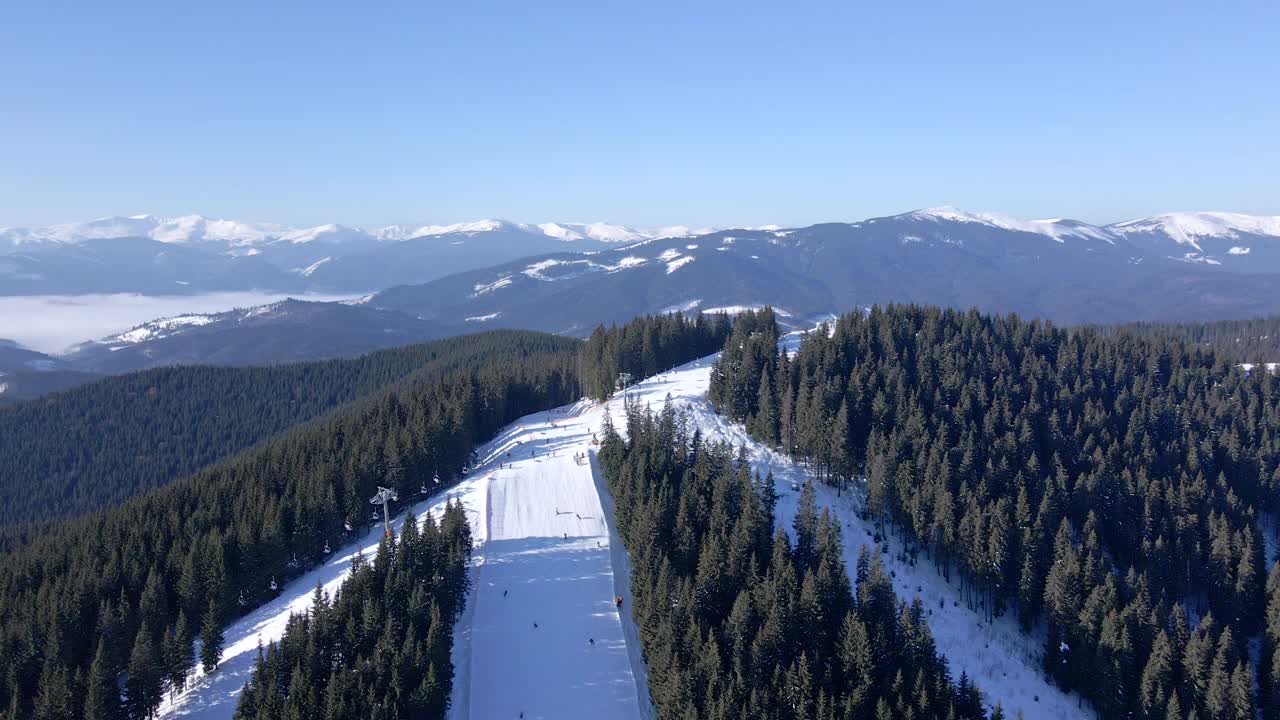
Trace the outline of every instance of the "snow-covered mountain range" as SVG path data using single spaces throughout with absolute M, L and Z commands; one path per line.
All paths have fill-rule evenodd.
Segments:
M 1217 213 L 1179 214 L 1101 226 L 1065 219 L 1031 221 L 942 207 L 849 223 L 828 223 L 801 228 L 723 230 L 694 237 L 649 239 L 587 253 L 562 252 L 528 257 L 415 285 L 395 287 L 374 295 L 370 304 L 448 324 L 483 319 L 484 325 L 585 333 L 599 323 L 621 321 L 641 313 L 774 304 L 802 319 L 875 303 L 910 301 L 1033 315 L 1071 323 L 1137 320 L 1209 320 L 1280 311 L 1280 224 L 1277 219 Z
M 554 222 L 527 224 L 489 219 L 440 225 L 392 225 L 367 227 L 327 224 L 308 227 L 296 227 L 279 224 L 208 218 L 200 215 L 163 218 L 147 214 L 129 216 L 113 216 L 83 222 L 34 227 L 0 227 L 0 247 L 17 247 L 51 243 L 74 244 L 89 240 L 119 238 L 146 238 L 167 243 L 210 243 L 244 247 L 282 243 L 400 241 L 421 237 L 451 235 L 470 235 L 505 230 L 512 230 L 544 235 L 562 241 L 589 240 L 604 242 L 626 242 L 674 234 L 685 235 L 711 231 L 679 226 L 640 229 L 601 222 L 586 223 Z
M 368 296 L 359 304 L 289 302 L 247 311 L 179 315 L 80 346 L 60 359 L 70 371 L 102 373 L 175 363 L 264 363 L 349 354 L 435 337 L 501 327 L 585 335 L 600 323 L 622 322 L 642 313 L 706 311 L 772 304 L 797 322 L 876 303 L 918 302 L 1044 317 L 1066 324 L 1142 320 L 1214 320 L 1280 312 L 1280 218 L 1221 213 L 1179 213 L 1100 226 L 1066 219 L 1026 221 L 995 214 L 940 207 L 849 223 L 716 230 L 676 227 L 645 231 L 606 224 L 481 222 L 368 230 L 329 225 L 303 229 L 202 219 L 115 218 L 72 226 L 13 231 L 0 236 L 17 245 L 0 253 L 0 295 L 117 292 L 169 295 L 218 290 L 259 289 L 285 294 L 319 291 Z
M 332 224 L 303 227 L 192 216 L 172 218 L 136 215 L 40 227 L 0 227 L 0 295 L 102 292 L 187 293 L 214 290 L 261 289 L 279 291 L 374 291 L 397 285 L 422 283 L 447 275 L 530 256 L 567 251 L 598 252 L 640 241 L 708 235 L 718 229 L 675 225 L 643 229 L 607 223 L 477 221 L 442 224 L 360 227 Z M 1099 226 L 1069 219 L 1021 220 L 999 214 L 938 207 L 887 217 L 785 230 L 775 227 L 734 229 L 741 232 L 795 232 L 816 227 L 841 227 L 852 241 L 873 236 L 884 242 L 939 244 L 967 242 L 970 248 L 993 254 L 1026 252 L 1028 241 L 1037 237 L 1065 244 L 1124 252 L 1136 262 L 1157 260 L 1225 267 L 1247 273 L 1280 272 L 1280 217 L 1218 212 L 1175 213 Z M 884 229 L 900 228 L 896 236 Z
M 138 215 L 40 227 L 0 227 L 0 295 L 14 295 L 105 292 L 137 292 L 153 294 L 255 289 L 298 292 L 323 286 L 339 292 L 376 290 L 398 284 L 423 282 L 452 273 L 530 255 L 565 249 L 600 250 L 617 243 L 711 231 L 683 226 L 640 229 L 600 222 L 590 223 L 551 222 L 532 224 L 487 220 L 439 225 L 360 227 L 330 224 L 307 227 L 208 218 L 196 215 L 173 218 Z

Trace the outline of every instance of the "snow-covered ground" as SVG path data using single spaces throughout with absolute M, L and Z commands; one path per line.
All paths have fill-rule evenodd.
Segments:
M 456 672 L 450 718 L 553 718 L 652 718 L 637 631 L 625 604 L 621 612 L 614 605 L 615 596 L 629 597 L 629 568 L 625 551 L 612 531 L 611 500 L 602 500 L 589 452 L 592 431 L 599 431 L 604 407 L 582 403 L 520 419 L 480 450 L 480 464 L 459 484 L 443 494 L 417 503 L 413 509 L 420 516 L 430 509 L 438 517 L 446 501 L 457 498 L 463 502 L 474 532 L 473 588 L 456 630 L 453 657 Z M 307 611 L 317 581 L 332 595 L 348 575 L 351 559 L 358 548 L 372 558 L 381 534 L 376 526 L 358 542 L 337 550 L 327 563 L 284 586 L 279 597 L 227 627 L 221 665 L 211 676 L 198 675 L 186 693 L 160 707 L 160 718 L 231 719 L 243 686 L 250 676 L 260 642 L 264 645 L 281 638 L 290 615 Z M 397 532 L 405 517 L 401 513 L 393 524 Z
M 466 507 L 476 541 L 472 591 L 455 631 L 453 659 L 456 672 L 450 716 L 454 720 L 473 718 L 653 718 L 638 633 L 628 611 L 630 565 L 612 522 L 612 501 L 595 461 L 592 442 L 607 410 L 620 430 L 626 428 L 622 396 L 602 405 L 585 402 L 521 418 L 480 451 L 481 462 L 468 478 L 444 494 L 418 503 L 414 512 L 439 511 L 447 500 L 459 497 Z M 966 606 L 956 581 L 949 585 L 925 560 L 913 566 L 891 551 L 881 555 L 901 599 L 922 598 L 938 650 L 946 657 L 955 678 L 963 671 L 977 682 L 989 704 L 999 699 L 1010 718 L 1020 709 L 1026 719 L 1091 717 L 1076 697 L 1050 686 L 1039 669 L 1043 636 L 1023 636 L 1011 614 L 987 623 L 982 612 Z M 379 538 L 376 527 L 358 543 L 337 551 L 330 562 L 285 586 L 280 597 L 227 628 L 222 664 L 212 677 L 200 677 L 177 702 L 163 705 L 160 717 L 230 718 L 261 641 L 264 645 L 280 637 L 290 614 L 307 610 L 317 580 L 332 594 L 346 576 L 357 546 L 372 556 Z M 627 399 L 659 410 L 668 395 L 679 409 L 686 409 L 706 438 L 746 446 L 754 469 L 774 473 L 779 493 L 778 522 L 789 528 L 796 509 L 797 487 L 808 478 L 806 469 L 750 439 L 743 430 L 716 414 L 706 398 L 712 358 L 704 358 L 635 385 Z M 839 498 L 832 489 L 818 485 L 817 502 L 837 514 L 844 531 L 846 564 L 852 569 L 862 545 L 879 552 L 871 527 L 857 516 L 862 496 L 857 490 Z M 621 613 L 614 605 L 614 596 L 625 598 Z M 799 336 L 792 334 L 783 341 L 793 347 Z
M 616 567 L 626 554 L 615 540 L 598 489 L 589 454 L 592 432 L 600 430 L 603 408 L 584 403 L 523 418 L 492 444 L 488 455 L 482 555 L 473 574 L 473 591 L 455 637 L 455 667 L 459 670 L 451 714 L 452 718 L 648 718 L 648 689 L 634 629 L 625 606 L 620 613 L 614 596 L 628 597 L 629 567 Z

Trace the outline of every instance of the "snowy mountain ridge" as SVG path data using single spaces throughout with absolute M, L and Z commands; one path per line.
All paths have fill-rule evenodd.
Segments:
M 1280 216 L 1257 216 L 1225 212 L 1182 212 L 1159 215 L 1154 217 L 1116 223 L 1108 227 L 1111 231 L 1122 234 L 1161 232 L 1179 243 L 1200 249 L 1199 240 L 1207 238 L 1221 238 L 1234 239 L 1246 235 L 1256 235 L 1280 237 Z
M 82 222 L 33 227 L 0 227 L 0 247 L 48 243 L 73 244 L 91 240 L 141 236 L 165 243 L 224 243 L 234 246 L 252 246 L 279 242 L 297 244 L 314 242 L 401 241 L 415 238 L 511 231 L 533 234 L 564 241 L 592 240 L 608 244 L 634 242 L 649 239 L 705 235 L 726 228 L 674 225 L 640 228 L 604 222 L 562 222 L 522 223 L 496 219 L 425 225 L 352 226 L 330 223 L 301 228 L 271 222 L 250 222 L 193 215 L 168 218 L 144 214 L 124 217 L 112 216 Z M 983 225 L 1004 230 L 1042 235 L 1061 243 L 1072 237 L 1113 243 L 1127 236 L 1161 234 L 1179 244 L 1199 248 L 1199 238 L 1237 238 L 1247 235 L 1280 238 L 1280 217 L 1213 211 L 1176 212 L 1100 225 L 1064 218 L 1025 220 L 997 212 L 971 211 L 945 205 L 848 223 L 855 227 L 878 222 L 908 220 Z M 778 225 L 737 228 L 744 230 L 781 230 Z
M 422 237 L 476 234 L 506 230 L 540 235 L 564 241 L 591 240 L 607 243 L 630 242 L 648 238 L 702 234 L 714 230 L 678 225 L 641 229 L 603 222 L 551 222 L 528 224 L 492 219 L 444 224 L 375 226 L 371 227 L 350 226 L 332 223 L 308 227 L 293 227 L 276 223 L 248 222 L 191 215 L 164 219 L 146 213 L 127 217 L 111 216 L 83 222 L 34 227 L 0 227 L 0 247 L 51 243 L 76 244 L 84 241 L 130 237 L 143 237 L 166 243 L 224 243 L 234 246 L 251 246 L 278 242 L 296 244 L 313 242 L 400 241 Z

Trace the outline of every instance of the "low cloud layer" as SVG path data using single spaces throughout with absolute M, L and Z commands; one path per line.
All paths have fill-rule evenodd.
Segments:
M 180 296 L 150 296 L 134 294 L 62 295 L 28 296 L 0 296 L 0 338 L 11 339 L 28 348 L 47 353 L 61 352 L 78 343 L 125 331 L 143 323 L 163 317 L 185 314 L 212 313 L 273 302 L 290 297 L 323 301 L 345 299 L 353 296 L 306 295 L 248 292 L 227 292 Z

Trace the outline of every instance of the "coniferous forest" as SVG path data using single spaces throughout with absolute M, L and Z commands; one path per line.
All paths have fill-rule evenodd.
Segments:
M 172 392 L 186 387 L 227 412 L 250 413 L 259 403 L 286 402 L 304 392 L 313 410 L 325 404 L 315 399 L 358 394 L 355 399 L 172 483 L 84 516 L 50 521 L 29 537 L 14 535 L 0 561 L 0 719 L 149 718 L 166 692 L 181 691 L 195 663 L 215 672 L 224 624 L 271 599 L 278 588 L 364 529 L 370 496 L 379 485 L 393 487 L 405 501 L 433 494 L 467 470 L 475 447 L 519 416 L 572 402 L 583 395 L 579 374 L 600 378 L 617 371 L 616 355 L 589 354 L 585 343 L 543 334 L 505 331 L 373 354 L 364 359 L 240 371 L 188 367 L 109 379 L 85 392 L 134 408 L 120 436 L 143 449 L 160 413 L 175 411 L 203 429 L 189 438 L 206 444 L 211 433 L 226 443 L 206 448 L 210 460 L 287 421 L 246 418 L 237 432 L 218 437 L 226 419 L 203 420 L 198 404 L 142 401 L 157 384 Z M 465 522 L 457 509 L 415 537 L 404 538 L 358 570 L 336 598 L 324 598 L 275 649 L 265 649 L 252 694 L 239 711 L 245 717 L 310 717 L 302 708 L 333 708 L 333 718 L 366 717 L 372 700 L 383 717 L 441 717 L 453 671 L 448 664 L 451 629 L 465 584 Z M 727 318 L 718 331 L 707 321 L 650 317 L 597 335 L 654 339 L 663 363 L 678 364 L 700 356 L 728 335 Z M 309 663 L 303 670 L 327 692 L 322 698 L 290 693 L 300 651 L 310 662 L 334 661 L 325 671 Z M 150 481 L 125 473 L 123 490 L 105 488 L 97 503 L 136 494 Z M 43 457 L 46 447 L 31 462 L 77 471 L 92 467 L 77 457 Z M 148 448 L 174 460 L 194 451 L 181 442 Z M 364 624 L 375 615 L 395 629 L 388 638 Z M 55 417 L 67 410 L 45 408 L 28 417 Z M 192 639 L 202 637 L 200 658 L 194 656 Z M 396 660 L 379 668 L 367 659 Z M 59 492 L 54 482 L 36 492 Z M 355 378 L 333 369 L 341 363 Z
M 1178 323 L 1138 322 L 1090 328 L 1097 332 L 1110 335 L 1125 333 L 1156 340 L 1179 342 L 1208 349 L 1212 348 L 1217 356 L 1241 363 L 1259 363 L 1280 362 L 1280 315 L 1271 315 L 1238 320 Z
M 366 718 L 374 720 L 445 717 L 453 676 L 450 654 L 453 626 L 465 601 L 467 589 L 466 564 L 471 552 L 471 535 L 462 505 L 449 503 L 438 522 L 428 513 L 420 525 L 410 512 L 398 538 L 384 537 L 372 562 L 357 554 L 350 574 L 334 598 L 328 598 L 318 586 L 309 613 L 292 617 L 281 641 L 261 651 L 253 675 L 238 703 L 235 720 L 288 720 L 294 718 Z
M 633 410 L 628 419 L 626 442 L 610 424 L 605 426 L 599 458 L 616 504 L 616 520 L 632 560 L 632 612 L 640 628 L 652 699 L 661 718 L 812 718 L 816 720 L 875 718 L 983 718 L 980 692 L 963 676 L 952 686 L 944 660 L 937 655 L 921 605 L 900 603 L 877 556 L 859 558 L 855 595 L 842 559 L 840 525 L 826 512 L 817 514 L 811 485 L 805 490 L 791 535 L 775 528 L 773 478 L 752 476 L 746 461 L 724 445 L 707 445 L 681 421 L 668 403 L 658 416 Z
M 909 535 L 914 552 L 966 587 L 974 604 L 993 616 L 1014 612 L 1026 627 L 1047 623 L 1043 668 L 1058 685 L 1084 694 L 1103 717 L 1252 718 L 1258 706 L 1270 717 L 1280 717 L 1280 574 L 1267 575 L 1263 527 L 1280 504 L 1280 380 L 1268 373 L 1245 373 L 1216 351 L 1160 337 L 1059 328 L 1040 322 L 915 306 L 891 306 L 843 316 L 828 329 L 807 334 L 794 358 L 776 351 L 769 313 L 739 320 L 712 375 L 711 397 L 728 417 L 744 422 L 752 434 L 793 454 L 831 485 L 864 484 L 870 512 L 883 523 Z M 1259 666 L 1248 651 L 1251 638 L 1266 638 Z
M 573 351 L 580 342 L 550 335 L 515 331 L 494 331 L 375 352 L 356 358 L 259 367 L 174 366 L 116 376 L 0 410 L 0 525 L 65 518 L 114 504 L 188 474 L 292 426 L 405 379 L 437 376 L 476 363 L 479 358 L 502 356 L 514 350 Z
M 699 313 L 690 319 L 679 313 L 639 317 L 621 326 L 598 327 L 587 340 L 580 353 L 580 375 L 585 396 L 604 401 L 613 394 L 620 373 L 628 373 L 638 381 L 697 358 L 714 353 L 722 346 L 733 325 L 726 314 L 706 315 Z
M 166 689 L 180 688 L 192 663 L 190 638 L 198 632 L 203 639 L 201 663 L 209 670 L 216 666 L 222 625 L 273 596 L 273 588 L 315 564 L 365 524 L 369 498 L 379 484 L 398 489 L 401 499 L 420 497 L 453 480 L 468 466 L 473 448 L 512 419 L 579 398 L 575 352 L 548 352 L 542 342 L 522 350 L 518 337 L 508 351 L 443 377 L 406 383 L 276 437 L 252 450 L 114 508 L 52 525 L 25 546 L 0 557 L 0 706 L 6 720 L 74 717 L 92 720 L 117 717 L 109 688 L 120 671 L 129 670 L 127 717 L 148 718 Z

